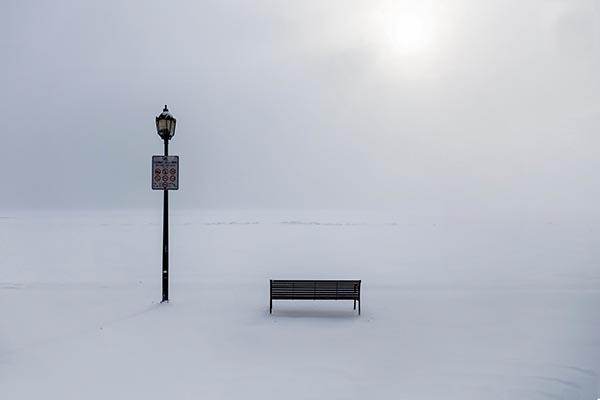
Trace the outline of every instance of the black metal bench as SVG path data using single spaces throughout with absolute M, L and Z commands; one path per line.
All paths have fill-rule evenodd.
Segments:
M 270 312 L 272 314 L 273 300 L 354 300 L 354 310 L 358 300 L 358 312 L 360 316 L 360 294 L 361 280 L 270 280 Z

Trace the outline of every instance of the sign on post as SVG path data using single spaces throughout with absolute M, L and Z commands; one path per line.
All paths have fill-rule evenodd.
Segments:
M 178 172 L 179 156 L 152 156 L 152 190 L 178 190 Z

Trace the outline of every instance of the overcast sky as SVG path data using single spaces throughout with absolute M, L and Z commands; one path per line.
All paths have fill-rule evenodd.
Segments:
M 150 190 L 151 156 L 163 150 L 153 122 L 166 103 L 179 124 L 170 151 L 181 156 L 180 191 L 171 195 L 175 207 L 356 207 L 417 207 L 456 211 L 505 209 L 558 211 L 597 209 L 600 197 L 600 0 L 427 0 L 393 1 L 311 0 L 295 1 L 57 1 L 4 0 L 0 40 L 2 52 L 0 100 L 4 117 L 4 169 L 0 208 L 129 208 L 158 206 L 163 196 Z

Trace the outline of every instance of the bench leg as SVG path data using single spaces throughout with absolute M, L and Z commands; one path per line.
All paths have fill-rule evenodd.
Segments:
M 356 300 L 354 300 L 354 310 L 356 310 Z
M 361 304 L 360 299 L 358 303 L 359 304 L 358 311 L 359 316 L 361 313 Z
M 270 314 L 272 314 L 272 298 L 270 301 Z

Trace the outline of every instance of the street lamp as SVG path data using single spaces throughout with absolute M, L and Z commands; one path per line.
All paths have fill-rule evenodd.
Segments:
M 168 290 L 169 276 L 168 243 L 168 191 L 165 187 L 164 191 L 163 216 L 163 238 L 162 261 L 162 302 L 169 302 Z M 169 140 L 175 135 L 176 120 L 168 111 L 166 104 L 162 113 L 156 117 L 156 126 L 158 135 L 164 140 L 164 156 L 168 157 L 168 146 Z
M 163 111 L 156 119 L 157 134 L 167 143 L 174 135 L 175 133 L 176 120 L 168 111 L 167 105 L 165 105 Z

